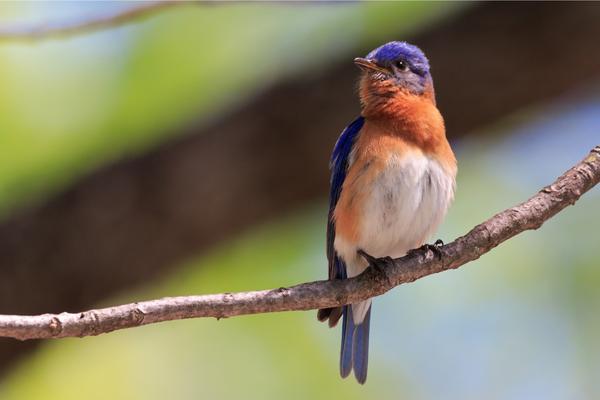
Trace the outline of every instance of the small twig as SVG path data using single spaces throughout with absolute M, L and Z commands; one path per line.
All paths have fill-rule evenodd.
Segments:
M 241 315 L 283 311 L 306 310 L 336 306 L 356 302 L 382 294 L 401 284 L 411 282 L 428 275 L 455 268 L 477 259 L 501 243 L 526 230 L 537 229 L 546 221 L 566 207 L 575 203 L 579 197 L 600 182 L 600 146 L 596 146 L 586 158 L 559 177 L 553 184 L 544 188 L 525 202 L 495 215 L 453 242 L 438 248 L 442 257 L 438 257 L 430 250 L 420 250 L 393 261 L 388 269 L 377 271 L 370 269 L 358 277 L 345 280 L 310 282 L 287 288 L 260 291 L 166 298 L 77 313 L 46 314 L 37 316 L 0 315 L 0 337 L 10 337 L 22 340 L 35 339 L 91 336 L 126 328 L 166 321 L 190 318 L 207 317 L 223 318 Z
M 68 36 L 97 31 L 97 30 L 106 29 L 121 25 L 147 17 L 157 12 L 173 6 L 188 4 L 185 2 L 163 0 L 159 1 L 142 2 L 125 9 L 91 16 L 86 18 L 79 18 L 67 21 L 51 22 L 39 24 L 7 26 L 0 26 L 0 41 L 17 40 L 31 41 Z
M 230 0 L 200 0 L 190 1 L 168 0 L 158 0 L 160 1 L 141 2 L 126 9 L 95 15 L 85 18 L 80 17 L 73 20 L 23 25 L 0 26 L 0 41 L 38 41 L 52 38 L 65 37 L 87 33 L 114 27 L 137 21 L 170 7 L 185 5 L 201 5 L 210 6 L 244 4 L 278 4 L 282 5 L 305 4 L 319 5 L 325 3 L 343 3 L 354 2 L 349 0 L 335 1 L 294 1 L 260 0 L 256 1 Z

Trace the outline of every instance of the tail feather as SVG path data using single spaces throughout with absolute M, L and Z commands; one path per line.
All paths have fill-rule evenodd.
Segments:
M 344 379 L 349 375 L 352 370 L 353 337 L 355 330 L 355 326 L 353 320 L 353 314 L 350 306 L 344 306 L 343 309 L 342 338 L 340 360 L 340 374 Z
M 362 384 L 366 383 L 368 365 L 369 343 L 370 317 L 371 310 L 370 306 L 363 321 L 363 322 L 355 327 L 355 332 L 353 340 L 353 347 L 352 351 L 353 355 L 353 364 L 354 374 L 358 382 Z
M 369 335 L 371 308 L 367 311 L 363 321 L 359 324 L 355 324 L 352 309 L 352 305 L 344 306 L 343 314 L 342 337 L 340 364 L 340 373 L 343 378 L 347 377 L 353 369 L 356 378 L 359 383 L 364 384 L 367 378 L 369 343 Z
M 336 308 L 331 308 L 319 309 L 318 312 L 317 317 L 320 322 L 328 321 L 329 328 L 336 326 L 343 313 L 343 307 L 334 307 Z

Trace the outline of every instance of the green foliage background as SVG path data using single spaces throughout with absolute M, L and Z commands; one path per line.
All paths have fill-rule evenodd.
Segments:
M 431 277 L 400 288 L 375 301 L 369 383 L 363 387 L 337 377 L 339 332 L 317 323 L 313 312 L 261 315 L 222 320 L 177 321 L 90 338 L 53 341 L 19 364 L 0 385 L 1 399 L 126 399 L 271 398 L 487 398 L 593 398 L 600 395 L 600 349 L 595 340 L 600 332 L 600 323 L 595 312 L 600 304 L 597 242 L 598 190 L 537 231 L 520 236 L 460 270 Z M 423 27 L 447 16 L 457 8 L 433 3 L 371 3 L 358 5 L 181 7 L 138 24 L 84 36 L 32 44 L 0 43 L 0 213 L 5 215 L 60 190 L 95 167 L 163 143 L 173 127 L 219 117 L 277 80 L 311 73 L 339 59 L 351 49 L 394 38 L 390 34 Z M 448 241 L 498 211 L 523 199 L 582 157 L 598 136 L 590 127 L 598 121 L 592 117 L 571 119 L 582 136 L 570 137 L 568 149 L 558 129 L 539 132 L 546 110 L 524 110 L 521 125 L 495 127 L 515 135 L 477 136 L 456 144 L 460 163 L 457 198 L 440 236 Z M 324 238 L 325 203 L 310 204 L 281 220 L 259 226 L 182 266 L 164 281 L 151 283 L 108 300 L 103 305 L 165 296 L 278 287 L 325 277 Z M 72 6 L 14 5 L 0 7 L 2 20 L 46 18 L 73 12 Z M 552 113 L 570 115 L 586 108 L 561 105 Z M 104 10 L 106 4 L 92 4 L 86 11 Z M 538 167 L 535 175 L 527 171 L 533 162 Z
M 368 43 L 398 30 L 398 17 L 407 30 L 450 11 L 453 7 L 422 4 L 375 3 L 360 5 L 341 4 L 333 6 L 227 5 L 208 7 L 189 5 L 172 9 L 144 22 L 75 37 L 31 44 L 0 42 L 0 133 L 0 211 L 7 212 L 10 207 L 63 187 L 75 178 L 99 165 L 158 144 L 176 127 L 192 121 L 208 121 L 221 115 L 278 79 L 324 67 L 360 43 Z M 6 21 L 22 20 L 69 19 L 131 6 L 126 3 L 94 3 L 80 10 L 66 2 L 60 5 L 8 3 L 0 8 L 0 18 Z

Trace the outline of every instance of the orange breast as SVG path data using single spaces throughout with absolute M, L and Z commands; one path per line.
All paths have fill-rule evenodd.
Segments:
M 370 192 L 373 183 L 386 166 L 389 157 L 393 154 L 403 154 L 413 151 L 420 151 L 411 144 L 396 136 L 387 134 L 381 134 L 379 128 L 375 125 L 366 121 L 356 142 L 351 157 L 351 162 L 334 214 L 336 225 L 336 234 L 351 242 L 358 241 L 360 230 L 360 218 L 366 199 Z
M 446 170 L 454 175 L 456 171 L 456 159 L 446 139 L 443 120 L 439 112 L 429 99 L 412 95 L 411 98 L 389 103 L 386 113 L 370 114 L 368 109 L 363 110 L 366 120 L 355 144 L 349 160 L 350 164 L 334 214 L 337 235 L 352 243 L 358 242 L 361 229 L 360 217 L 373 183 L 386 166 L 390 155 L 406 155 L 412 152 L 420 152 L 439 161 Z

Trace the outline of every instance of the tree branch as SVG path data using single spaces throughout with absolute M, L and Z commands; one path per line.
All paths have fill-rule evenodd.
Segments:
M 600 182 L 600 145 L 594 148 L 586 158 L 563 174 L 552 184 L 544 188 L 525 202 L 501 212 L 474 228 L 467 234 L 440 248 L 441 254 L 439 258 L 429 250 L 420 250 L 394 260 L 387 268 L 380 270 L 368 269 L 358 277 L 345 280 L 310 282 L 286 288 L 259 291 L 166 298 L 76 313 L 47 314 L 35 316 L 0 315 L 0 336 L 23 340 L 34 339 L 92 336 L 120 329 L 179 319 L 203 317 L 223 318 L 242 315 L 284 311 L 306 310 L 336 306 L 356 302 L 382 294 L 401 284 L 411 282 L 431 274 L 459 267 L 478 258 L 503 242 L 526 230 L 537 229 L 546 221 L 566 207 L 573 204 L 586 192 Z

